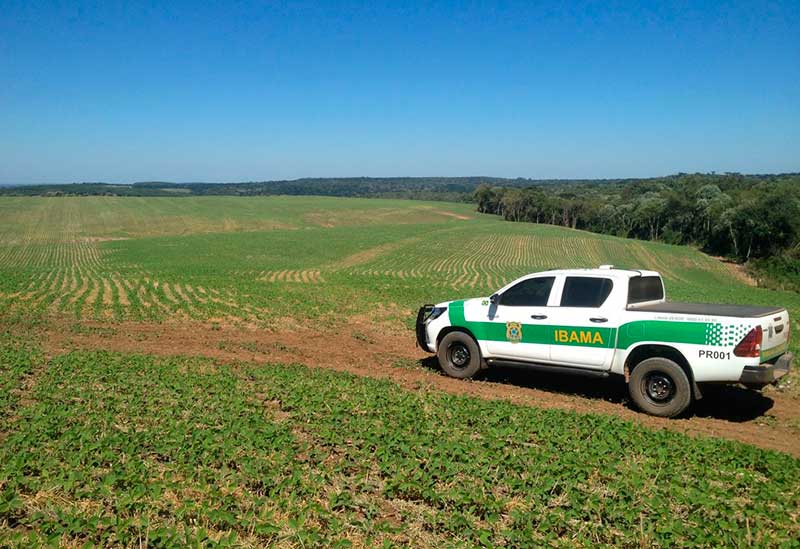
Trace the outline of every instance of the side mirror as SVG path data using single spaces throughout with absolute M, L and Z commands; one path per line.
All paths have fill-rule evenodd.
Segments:
M 492 305 L 495 305 L 499 304 L 500 299 L 500 295 L 498 294 L 494 294 L 490 296 L 489 300 Z

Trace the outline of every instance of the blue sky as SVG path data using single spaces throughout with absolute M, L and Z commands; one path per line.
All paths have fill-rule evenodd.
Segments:
M 543 178 L 624 177 L 654 176 L 685 171 L 738 171 L 748 173 L 800 171 L 800 2 L 406 2 L 182 2 L 156 3 L 4 0 L 0 9 L 0 183 L 167 180 L 174 181 L 232 181 L 334 176 L 484 175 Z

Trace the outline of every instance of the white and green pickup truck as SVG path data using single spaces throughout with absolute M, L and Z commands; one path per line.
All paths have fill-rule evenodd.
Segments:
M 418 344 L 427 352 L 437 353 L 443 372 L 458 378 L 470 378 L 481 369 L 495 365 L 526 366 L 548 372 L 576 373 L 604 377 L 615 374 L 625 377 L 632 400 L 643 412 L 671 418 L 683 412 L 694 399 L 701 398 L 702 383 L 739 383 L 758 389 L 775 382 L 788 371 L 794 356 L 788 350 L 791 323 L 785 308 L 667 302 L 661 277 L 658 272 L 616 269 L 606 264 L 597 269 L 554 270 L 522 276 L 488 297 L 425 305 L 418 311 L 416 331 Z

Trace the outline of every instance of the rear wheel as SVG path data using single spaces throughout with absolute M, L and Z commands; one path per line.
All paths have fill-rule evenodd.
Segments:
M 675 417 L 684 411 L 691 402 L 691 385 L 685 372 L 678 364 L 671 360 L 659 357 L 655 357 L 644 360 L 635 367 L 630 377 L 628 387 L 631 398 L 641 410 L 649 414 L 662 417 Z
M 470 378 L 480 370 L 481 362 L 480 349 L 473 338 L 464 332 L 451 332 L 444 337 L 439 344 L 437 353 L 440 366 L 445 373 L 452 377 L 461 379 Z

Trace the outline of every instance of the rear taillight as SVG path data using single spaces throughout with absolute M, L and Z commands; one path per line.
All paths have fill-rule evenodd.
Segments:
M 763 338 L 763 332 L 761 326 L 757 326 L 750 331 L 734 349 L 734 355 L 741 357 L 759 357 Z
M 786 336 L 787 344 L 790 340 L 791 334 L 791 321 L 789 320 L 787 320 L 786 327 Z

